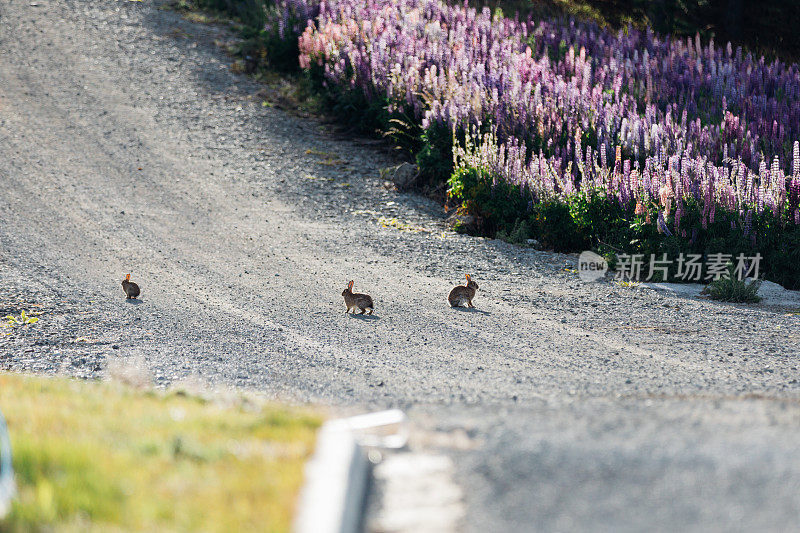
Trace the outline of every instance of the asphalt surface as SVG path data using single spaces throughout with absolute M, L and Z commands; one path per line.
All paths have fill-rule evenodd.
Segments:
M 0 314 L 40 311 L 37 325 L 0 332 L 0 368 L 91 377 L 104 376 L 111 361 L 142 361 L 158 386 L 193 377 L 210 384 L 243 386 L 282 400 L 321 403 L 347 412 L 393 406 L 408 410 L 416 427 L 412 447 L 433 449 L 452 457 L 468 511 L 461 527 L 466 531 L 789 530 L 800 520 L 800 405 L 798 316 L 783 309 L 718 304 L 700 299 L 682 299 L 606 282 L 585 285 L 569 270 L 575 258 L 447 232 L 440 206 L 420 197 L 386 190 L 378 170 L 398 160 L 319 121 L 299 118 L 262 103 L 260 84 L 234 73 L 220 42 L 230 38 L 224 27 L 194 24 L 150 1 L 3 0 L 0 7 Z M 375 299 L 374 317 L 346 317 L 341 292 L 349 279 Z M 445 296 L 469 272 L 480 286 L 473 311 L 449 309 Z M 126 273 L 143 288 L 140 301 L 126 303 L 120 283 Z

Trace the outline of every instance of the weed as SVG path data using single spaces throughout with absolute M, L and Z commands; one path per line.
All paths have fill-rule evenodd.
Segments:
M 761 285 L 761 280 L 746 281 L 738 279 L 733 275 L 728 277 L 723 277 L 711 282 L 704 290 L 712 299 L 720 301 L 739 303 L 757 303 L 761 301 L 758 291 Z
M 12 327 L 30 325 L 37 323 L 39 321 L 39 317 L 31 316 L 23 310 L 19 316 L 11 315 L 7 315 L 2 319 L 6 321 L 2 323 L 2 327 Z M 38 313 L 30 313 L 33 314 L 40 314 Z
M 395 218 L 389 218 L 382 216 L 378 219 L 379 224 L 383 227 L 387 228 L 389 227 L 397 229 L 401 231 L 416 232 L 427 232 L 428 230 L 423 227 L 414 225 L 409 222 L 403 222 Z

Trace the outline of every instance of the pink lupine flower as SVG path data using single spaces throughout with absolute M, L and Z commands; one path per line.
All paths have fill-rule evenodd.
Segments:
M 599 189 L 628 210 L 635 199 L 637 212 L 643 192 L 657 200 L 667 218 L 675 200 L 677 224 L 689 200 L 703 205 L 702 224 L 714 223 L 716 205 L 730 211 L 769 210 L 787 222 L 796 216 L 800 195 L 800 97 L 778 99 L 777 94 L 800 96 L 800 71 L 797 66 L 763 62 L 740 51 L 694 40 L 662 39 L 650 30 L 613 33 L 587 23 L 563 24 L 551 21 L 516 21 L 437 0 L 333 0 L 323 3 L 312 0 L 276 0 L 285 20 L 314 18 L 303 28 L 283 23 L 284 32 L 299 35 L 300 67 L 323 66 L 326 86 L 359 90 L 368 100 L 388 99 L 387 110 L 408 113 L 409 119 L 426 128 L 441 125 L 462 135 L 476 125 L 491 125 L 492 135 L 474 133 L 474 148 L 462 147 L 461 164 L 481 164 L 498 179 L 527 186 L 536 198 L 562 197 L 576 191 Z M 701 121 L 701 110 L 722 117 L 717 121 Z M 549 53 L 565 44 L 566 54 L 552 60 Z M 586 133 L 597 142 L 586 146 Z M 762 152 L 773 164 L 762 164 Z M 607 160 L 608 150 L 613 150 L 613 161 Z M 636 94 L 625 87 L 642 88 Z

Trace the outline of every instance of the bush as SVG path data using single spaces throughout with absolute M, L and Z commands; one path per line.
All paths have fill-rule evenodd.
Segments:
M 659 259 L 665 254 L 673 262 L 681 255 L 699 254 L 705 262 L 712 254 L 725 254 L 735 258 L 740 254 L 749 257 L 761 254 L 760 276 L 794 290 L 800 289 L 800 226 L 781 224 L 771 212 L 743 214 L 721 210 L 702 228 L 702 208 L 699 204 L 687 203 L 682 214 L 680 227 L 691 228 L 685 235 L 675 229 L 675 213 L 665 218 L 666 232 L 661 232 L 652 221 L 657 219 L 660 211 L 658 205 L 650 205 L 637 215 L 633 205 L 622 206 L 617 201 L 610 201 L 603 191 L 595 190 L 534 202 L 530 191 L 495 179 L 489 172 L 464 167 L 455 169 L 448 183 L 448 199 L 477 218 L 473 231 L 523 245 L 529 238 L 537 239 L 543 247 L 562 252 L 577 252 L 592 248 L 610 260 L 610 268 L 615 268 L 615 256 L 621 254 L 641 254 L 648 259 L 652 255 Z M 670 267 L 668 279 L 663 279 L 658 271 L 652 281 L 695 281 L 679 278 L 676 263 Z
M 499 230 L 496 235 L 496 238 L 513 244 L 522 245 L 526 245 L 528 239 L 532 238 L 533 232 L 530 224 L 528 220 L 520 219 L 508 233 L 504 230 Z
M 712 282 L 706 287 L 705 291 L 712 299 L 722 301 L 738 303 L 757 303 L 761 301 L 761 297 L 757 294 L 761 284 L 759 280 L 754 280 L 748 283 L 744 280 L 739 280 L 732 276 L 727 278 L 720 278 Z

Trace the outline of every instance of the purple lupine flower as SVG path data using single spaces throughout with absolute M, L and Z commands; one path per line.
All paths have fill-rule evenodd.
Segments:
M 490 12 L 431 0 L 336 0 L 324 4 L 314 0 L 277 0 L 292 13 L 308 13 L 298 19 L 311 20 L 300 37 L 301 66 L 325 65 L 325 85 L 348 87 L 372 99 L 377 95 L 389 97 L 389 109 L 409 113 L 410 119 L 426 127 L 439 123 L 462 134 L 471 126 L 492 123 L 496 129 L 489 143 L 476 136 L 476 154 L 469 162 L 489 165 L 493 178 L 528 185 L 536 198 L 568 195 L 573 191 L 600 188 L 629 209 L 645 190 L 653 197 L 668 183 L 677 205 L 692 198 L 703 201 L 703 223 L 713 223 L 716 204 L 728 211 L 764 210 L 765 206 L 788 222 L 800 203 L 800 72 L 796 66 L 762 62 L 740 50 L 715 48 L 714 44 L 661 38 L 649 29 L 615 33 L 590 24 L 496 18 Z M 718 123 L 700 121 L 699 109 L 723 117 Z M 567 55 L 552 61 L 548 54 L 564 42 Z M 591 132 L 598 140 L 596 146 L 583 146 L 582 133 Z M 629 172 L 632 157 L 642 164 L 643 172 Z M 542 151 L 530 156 L 520 146 L 540 146 Z M 780 165 L 791 161 L 792 181 L 780 180 L 789 169 Z M 607 159 L 609 148 L 622 154 L 612 162 Z M 677 207 L 676 224 L 680 223 L 683 207 Z M 623 161 L 622 172 L 614 173 L 619 160 Z M 771 169 L 761 164 L 766 157 L 772 162 Z M 704 176 L 713 176 L 709 184 L 703 184 Z

